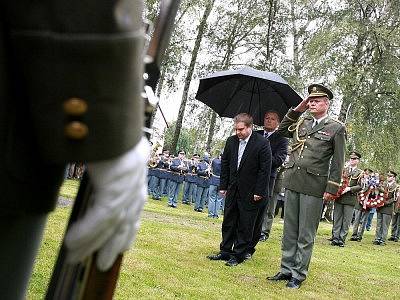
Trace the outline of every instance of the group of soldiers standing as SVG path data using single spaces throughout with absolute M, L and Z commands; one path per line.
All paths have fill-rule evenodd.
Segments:
M 179 151 L 177 156 L 171 155 L 168 150 L 164 150 L 161 155 L 154 152 L 149 162 L 148 183 L 148 191 L 153 200 L 160 200 L 162 196 L 168 196 L 168 207 L 176 208 L 178 204 L 178 196 L 183 184 L 183 190 L 182 203 L 189 205 L 193 203 L 195 211 L 202 212 L 207 204 L 208 206 L 208 216 L 212 218 L 218 218 L 223 208 L 223 198 L 218 192 L 218 187 L 220 182 L 221 166 L 221 155 L 211 160 L 207 152 L 202 158 L 197 154 L 193 154 L 191 159 L 187 159 L 183 150 Z
M 338 197 L 334 203 L 333 222 L 331 244 L 335 246 L 344 247 L 351 222 L 353 222 L 353 231 L 350 240 L 361 242 L 371 211 L 376 211 L 377 215 L 377 223 L 375 237 L 373 244 L 378 245 L 385 245 L 388 234 L 390 224 L 391 222 L 391 236 L 388 240 L 397 242 L 399 240 L 400 228 L 400 212 L 399 208 L 400 204 L 400 187 L 396 182 L 397 173 L 390 169 L 385 176 L 367 168 L 363 170 L 357 168 L 362 155 L 354 151 L 350 153 L 349 161 L 343 171 L 341 187 L 338 193 Z

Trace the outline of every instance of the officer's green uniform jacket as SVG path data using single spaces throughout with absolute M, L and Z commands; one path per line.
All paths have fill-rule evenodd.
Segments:
M 385 205 L 377 209 L 377 212 L 383 214 L 392 215 L 394 210 L 394 206 L 396 201 L 396 194 L 398 187 L 398 186 L 394 180 L 389 186 L 387 182 L 384 182 L 383 187 L 384 194 L 386 191 L 388 196 Z
M 293 138 L 292 148 L 289 161 L 286 166 L 285 174 L 284 187 L 300 193 L 317 197 L 322 197 L 325 191 L 334 195 L 340 187 L 341 172 L 344 164 L 346 133 L 344 125 L 328 116 L 312 129 L 313 117 L 300 118 L 301 114 L 290 109 L 282 121 L 278 129 L 278 133 Z
M 361 175 L 362 177 L 362 170 L 357 168 L 352 169 L 354 170 L 348 172 L 348 176 L 350 191 L 340 196 L 336 201 L 337 203 L 341 204 L 354 206 L 356 204 L 357 200 L 357 193 L 361 190 L 360 179 Z
M 0 5 L 0 209 L 0 215 L 29 212 L 46 212 L 52 209 L 62 180 L 65 163 L 69 161 L 92 161 L 108 159 L 120 155 L 134 146 L 140 140 L 143 116 L 141 93 L 143 72 L 143 46 L 144 36 L 140 23 L 142 10 L 141 1 L 34 1 L 22 0 L 18 1 L 3 1 Z

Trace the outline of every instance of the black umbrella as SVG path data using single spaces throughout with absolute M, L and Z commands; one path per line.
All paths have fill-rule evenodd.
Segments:
M 262 125 L 265 112 L 270 110 L 274 110 L 278 112 L 281 118 L 285 115 L 289 108 L 300 103 L 302 99 L 288 84 L 282 77 L 277 74 L 271 72 L 261 71 L 247 67 L 242 69 L 217 72 L 201 79 L 197 93 L 195 98 L 206 104 L 222 117 L 233 117 L 240 113 L 249 113 L 253 118 L 255 124 Z

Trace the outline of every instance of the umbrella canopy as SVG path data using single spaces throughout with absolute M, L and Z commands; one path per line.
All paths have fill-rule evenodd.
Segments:
M 243 112 L 248 113 L 252 116 L 255 124 L 262 125 L 265 112 L 271 110 L 277 111 L 282 119 L 290 107 L 299 105 L 302 99 L 288 84 L 282 77 L 275 73 L 257 70 L 252 68 L 247 67 L 242 69 L 217 72 L 206 77 L 200 79 L 199 87 L 195 98 L 204 103 L 215 111 L 219 116 L 232 118 L 238 114 Z

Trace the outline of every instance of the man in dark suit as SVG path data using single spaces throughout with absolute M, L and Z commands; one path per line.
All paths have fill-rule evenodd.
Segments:
M 89 174 L 94 191 L 93 204 L 86 215 L 81 221 L 90 219 L 92 227 L 84 226 L 82 222 L 75 223 L 75 234 L 69 234 L 71 260 L 82 260 L 87 253 L 99 250 L 96 262 L 106 269 L 114 259 L 106 254 L 115 251 L 102 247 L 124 232 L 127 237 L 112 245 L 122 252 L 134 237 L 138 216 L 146 196 L 145 180 L 148 143 L 142 136 L 143 114 L 143 66 L 144 34 L 142 26 L 142 1 L 87 1 L 83 4 L 79 1 L 3 1 L 0 5 L 0 232 L 1 239 L 0 256 L 0 287 L 2 299 L 25 299 L 25 291 L 44 229 L 48 213 L 55 207 L 66 164 L 73 161 L 88 162 Z M 135 219 L 121 227 L 115 222 L 124 221 L 130 214 Z M 97 226 L 103 217 L 114 224 L 110 236 L 110 222 L 103 222 L 103 226 Z M 89 241 L 103 239 L 96 247 Z M 110 209 L 98 210 L 101 202 Z M 132 185 L 136 186 L 136 191 L 131 190 Z M 115 206 L 123 203 L 125 208 Z M 82 231 L 82 226 L 89 230 Z M 104 224 L 108 227 L 103 231 Z
M 227 266 L 235 266 L 244 261 L 245 256 L 252 241 L 252 235 L 256 219 L 262 214 L 261 208 L 265 207 L 268 195 L 268 188 L 270 177 L 272 156 L 269 141 L 260 135 L 252 132 L 253 119 L 250 115 L 243 113 L 238 115 L 234 119 L 234 123 L 236 135 L 232 136 L 227 139 L 222 157 L 222 164 L 220 182 L 220 192 L 225 198 L 224 219 L 222 225 L 222 241 L 220 245 L 220 250 L 219 254 L 207 256 L 211 260 L 225 260 Z
M 254 247 L 258 241 L 266 241 L 269 237 L 273 221 L 277 199 L 273 193 L 275 181 L 277 174 L 277 169 L 282 165 L 286 158 L 288 150 L 288 139 L 276 133 L 276 130 L 280 123 L 280 118 L 278 113 L 274 111 L 266 111 L 264 118 L 264 129 L 257 132 L 269 140 L 272 154 L 272 159 L 271 174 L 269 184 L 269 198 L 266 204 L 266 208 L 264 209 L 264 213 L 261 219 L 257 220 L 253 236 Z

